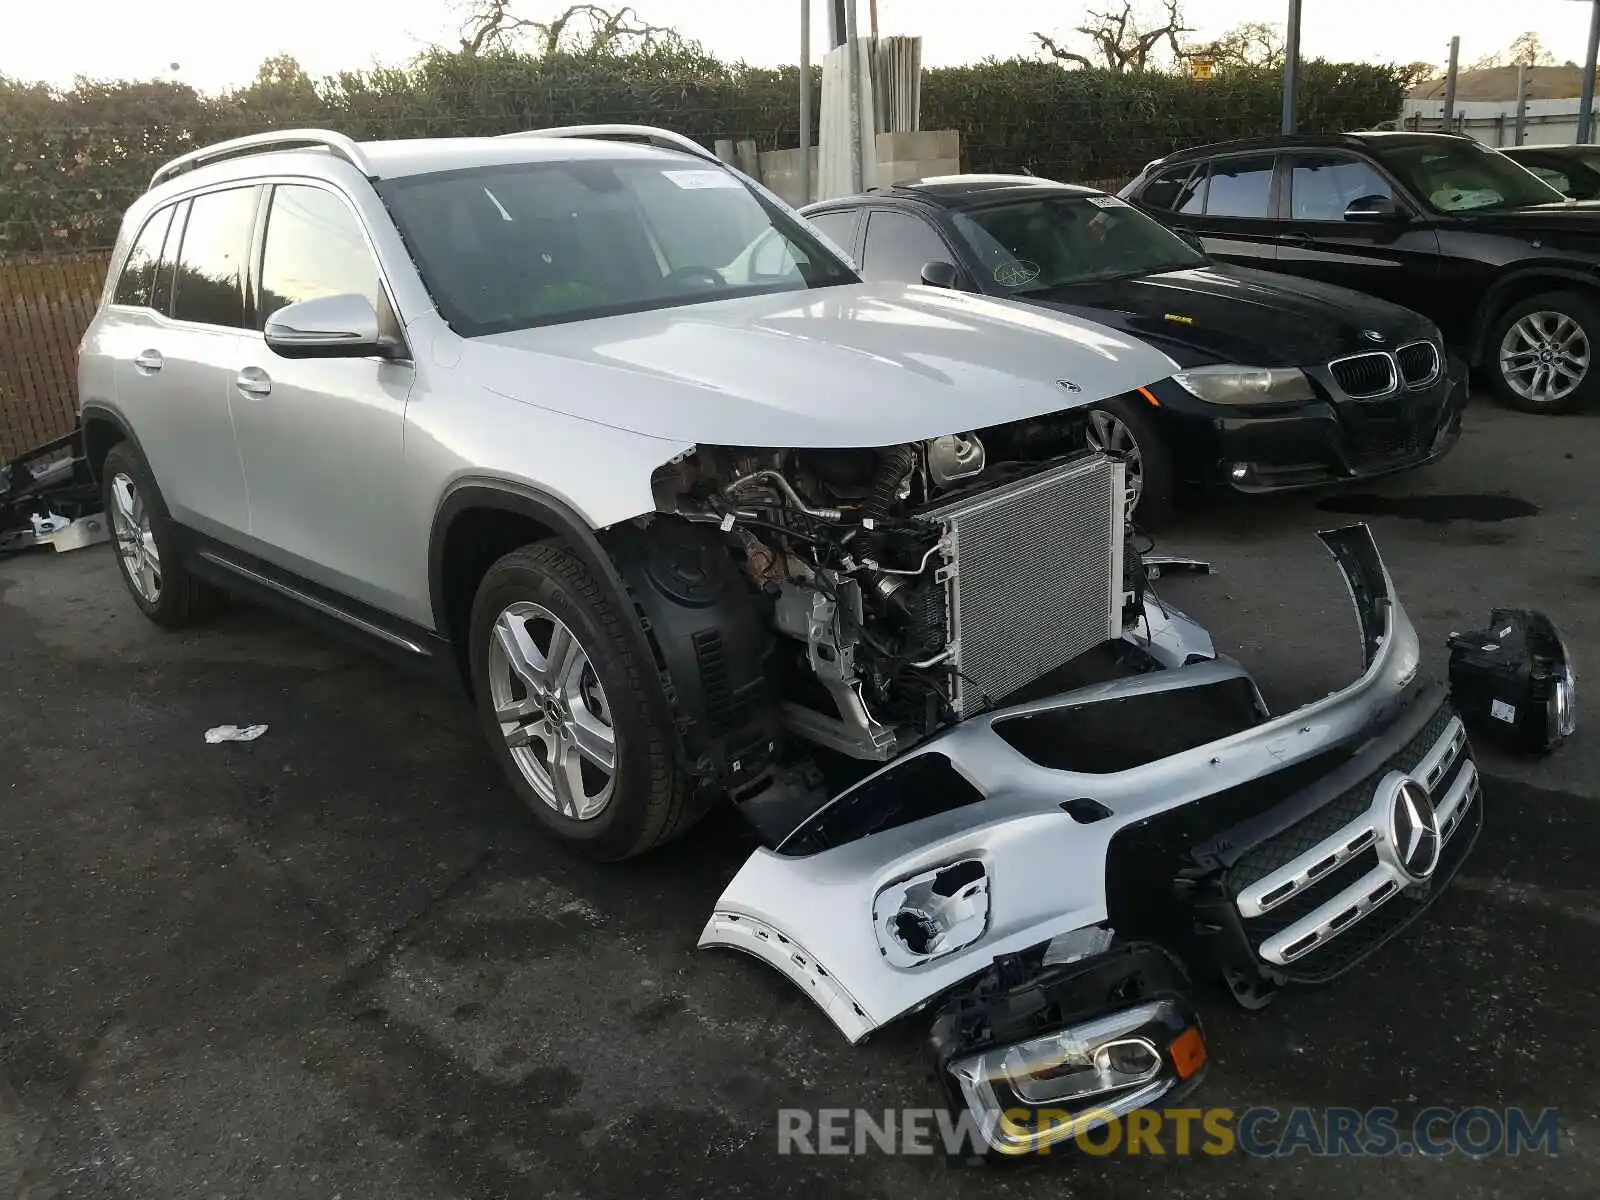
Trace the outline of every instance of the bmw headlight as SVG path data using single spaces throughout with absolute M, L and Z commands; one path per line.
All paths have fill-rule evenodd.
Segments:
M 1297 402 L 1315 399 L 1316 395 L 1306 375 L 1298 368 L 1262 368 L 1231 365 L 1218 365 L 1196 368 L 1176 373 L 1172 378 L 1181 386 L 1198 398 L 1211 403 L 1227 405 L 1260 405 Z

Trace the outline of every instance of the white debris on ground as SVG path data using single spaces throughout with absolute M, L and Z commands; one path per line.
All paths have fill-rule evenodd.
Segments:
M 216 744 L 224 742 L 247 742 L 255 740 L 268 731 L 268 727 L 265 723 L 241 727 L 236 725 L 222 725 L 208 729 L 205 733 L 205 741 L 209 744 Z

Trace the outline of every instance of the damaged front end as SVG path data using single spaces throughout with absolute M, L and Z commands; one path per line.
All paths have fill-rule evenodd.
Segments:
M 972 716 L 914 748 L 812 813 L 775 846 L 755 852 L 720 898 L 699 943 L 743 950 L 774 966 L 810 994 L 852 1042 L 907 1013 L 934 1009 L 934 1046 L 942 1078 L 983 1127 L 995 1153 L 1026 1153 L 1193 1084 L 1206 1053 L 1177 958 L 1225 981 L 1242 1004 L 1262 1005 L 1282 983 L 1328 979 L 1357 962 L 1424 910 L 1467 853 L 1480 823 L 1479 782 L 1464 729 L 1440 686 L 1418 679 L 1419 642 L 1365 525 L 1321 534 L 1347 580 L 1365 650 L 1365 672 L 1344 690 L 1274 718 L 1241 665 L 1215 652 L 1203 630 L 1149 594 L 1119 643 L 1138 665 L 1065 692 Z

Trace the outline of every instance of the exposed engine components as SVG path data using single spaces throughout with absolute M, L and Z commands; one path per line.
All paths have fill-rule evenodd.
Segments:
M 1109 591 L 1121 568 L 1110 560 L 1110 524 L 1069 545 L 1061 505 L 1070 503 L 1080 526 L 1085 513 L 1097 511 L 1098 475 L 1064 477 L 1061 470 L 1088 462 L 1074 417 L 1057 414 L 1009 425 L 892 446 L 795 450 L 700 446 L 658 469 L 651 482 L 658 512 L 695 531 L 695 555 L 714 545 L 726 553 L 712 574 L 740 579 L 764 625 L 784 729 L 857 760 L 879 763 L 992 701 L 998 687 L 1014 688 L 1059 665 L 1059 657 L 1082 642 L 1116 635 L 1107 620 L 1120 617 L 1120 606 L 1083 603 L 1089 589 Z M 1018 537 L 1031 538 L 1034 585 L 1006 587 L 979 544 L 1008 545 Z M 1022 649 L 996 657 L 999 635 L 1014 626 Z M 958 565 L 957 530 L 964 531 L 969 546 Z M 654 574 L 641 586 L 646 594 L 664 591 Z M 1093 618 L 1063 620 L 1064 604 Z
M 944 487 L 979 474 L 984 470 L 986 463 L 985 447 L 976 435 L 950 434 L 934 439 L 928 443 L 926 452 L 929 475 L 936 485 Z

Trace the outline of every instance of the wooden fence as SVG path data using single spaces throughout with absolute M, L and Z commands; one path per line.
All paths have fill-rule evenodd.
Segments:
M 73 429 L 76 405 L 76 352 L 78 343 L 94 312 L 109 263 L 107 252 L 87 252 L 0 260 L 0 462 Z

